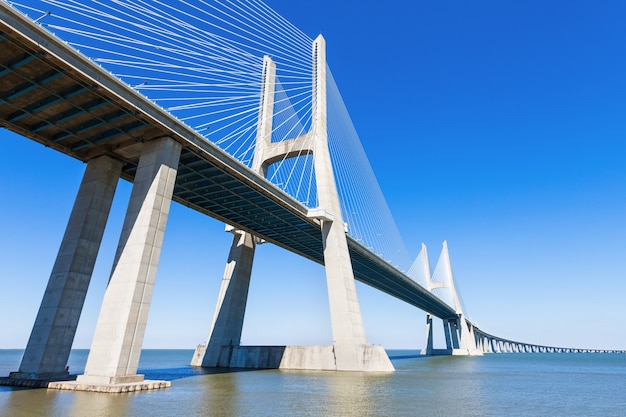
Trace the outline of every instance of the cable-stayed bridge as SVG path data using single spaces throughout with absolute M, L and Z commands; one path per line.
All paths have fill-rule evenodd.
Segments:
M 52 380 L 66 377 L 65 366 L 119 176 L 135 183 L 87 366 L 77 383 L 58 386 L 111 390 L 130 384 L 138 389 L 161 387 L 167 383 L 145 381 L 136 373 L 167 216 L 171 199 L 229 224 L 233 242 L 207 344 L 198 348 L 192 364 L 208 366 L 387 371 L 394 369 L 381 347 L 367 346 L 353 279 L 357 279 L 427 312 L 428 343 L 425 353 L 480 354 L 486 351 L 554 351 L 560 349 L 517 343 L 482 332 L 467 319 L 455 288 L 446 246 L 432 275 L 424 249 L 410 269 L 402 242 L 326 63 L 324 38 L 312 40 L 260 2 L 230 3 L 195 1 L 167 2 L 120 1 L 89 3 L 51 1 L 1 4 L 2 27 L 0 119 L 5 127 L 87 163 L 86 172 L 19 371 L 11 375 L 12 381 Z M 298 347 L 247 347 L 239 345 L 255 245 L 268 241 L 326 266 L 334 343 L 330 346 Z M 443 319 L 446 337 L 445 353 L 432 348 L 432 316 Z

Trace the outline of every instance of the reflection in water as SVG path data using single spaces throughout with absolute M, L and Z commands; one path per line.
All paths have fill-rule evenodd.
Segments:
M 356 416 L 381 415 L 376 396 L 387 391 L 387 384 L 393 374 L 369 374 L 357 372 L 330 372 L 265 370 L 241 373 L 229 373 L 203 378 L 202 384 L 203 390 L 202 401 L 204 408 L 196 406 L 192 414 L 199 415 L 239 416 L 248 415 L 278 415 L 289 416 L 296 415 L 307 416 L 329 415 Z
M 77 417 L 81 417 L 85 416 L 96 417 L 123 416 L 127 415 L 127 408 L 132 394 L 126 394 L 114 395 L 103 393 L 81 392 L 62 392 L 62 394 L 69 394 L 72 400 L 68 416 Z
M 194 409 L 192 414 L 199 415 L 217 415 L 227 417 L 235 417 L 241 415 L 240 410 L 240 404 L 242 401 L 239 388 L 241 381 L 238 377 L 238 372 L 229 373 L 215 374 L 208 378 L 204 378 L 201 389 L 201 400 L 194 404 Z
M 327 389 L 326 400 L 322 402 L 324 414 L 330 415 L 336 413 L 337 415 L 355 417 L 375 415 L 384 415 L 385 405 L 387 398 L 386 394 L 389 390 L 389 384 L 392 374 L 388 373 L 374 374 L 355 372 L 342 372 L 321 375 L 324 381 Z
M 0 402 L 0 415 L 5 416 L 23 417 L 37 415 L 45 416 L 49 407 L 54 406 L 56 396 L 54 392 L 49 396 L 46 389 L 34 389 L 32 390 L 17 390 L 10 392 L 4 392 L 0 393 L 4 397 L 8 396 L 4 402 Z

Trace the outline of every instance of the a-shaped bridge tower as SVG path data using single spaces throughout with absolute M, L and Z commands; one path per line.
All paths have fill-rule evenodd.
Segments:
M 271 141 L 276 71 L 275 64 L 267 55 L 264 60 L 262 90 L 253 165 L 253 170 L 266 177 L 269 165 L 290 158 L 313 155 L 317 192 L 318 207 L 310 210 L 308 216 L 319 220 L 322 234 L 324 263 L 328 290 L 333 339 L 333 346 L 316 346 L 244 347 L 240 343 L 251 273 L 257 238 L 247 232 L 230 228 L 234 235 L 207 343 L 198 347 L 191 365 L 203 366 L 333 370 L 392 371 L 393 367 L 382 347 L 367 345 L 356 289 L 355 282 L 343 218 L 329 151 L 327 129 L 326 82 L 327 71 L 325 42 L 321 34 L 313 43 L 313 118 L 310 130 L 303 135 L 278 142 Z
M 426 345 L 421 354 L 428 355 L 482 355 L 483 351 L 477 347 L 473 324 L 467 320 L 464 310 L 464 306 L 458 293 L 450 260 L 447 244 L 444 240 L 442 251 L 434 271 L 431 277 L 427 248 L 422 243 L 422 249 L 410 269 L 408 274 L 426 285 L 429 291 L 435 293 L 439 291 L 445 292 L 448 297 L 440 297 L 452 304 L 457 314 L 456 317 L 443 319 L 444 336 L 446 344 L 446 349 L 434 349 L 433 344 L 433 315 L 427 312 L 426 325 Z

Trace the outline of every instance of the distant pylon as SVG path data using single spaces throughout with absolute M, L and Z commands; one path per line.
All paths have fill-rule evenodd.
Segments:
M 428 290 L 434 293 L 438 289 L 444 289 L 449 291 L 451 306 L 456 310 L 457 318 L 443 320 L 444 332 L 446 346 L 445 350 L 433 348 L 433 340 L 432 315 L 427 312 L 426 346 L 421 353 L 427 355 L 482 355 L 482 351 L 477 346 L 472 325 L 466 320 L 464 309 L 457 290 L 446 241 L 444 241 L 442 251 L 432 276 L 430 276 L 428 258 L 426 246 L 422 243 L 422 249 L 409 271 L 409 275 L 420 282 L 424 281 Z

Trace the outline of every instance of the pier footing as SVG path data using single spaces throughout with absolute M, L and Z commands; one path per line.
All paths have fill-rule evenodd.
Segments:
M 44 388 L 61 390 L 80 391 L 111 393 L 122 393 L 162 389 L 169 388 L 171 384 L 169 381 L 155 380 L 144 380 L 135 382 L 111 384 L 100 384 L 79 382 L 75 381 L 76 375 L 71 375 L 65 380 L 35 379 L 4 377 L 0 377 L 0 385 L 25 388 Z
M 14 376 L 12 372 L 10 377 L 0 377 L 0 386 L 7 386 L 29 388 L 47 388 L 51 382 L 69 382 L 75 380 L 76 375 L 68 375 L 62 379 L 58 378 L 51 379 L 41 378 L 37 379 L 31 378 L 23 378 Z
M 292 370 L 346 370 L 337 365 L 335 347 L 331 346 L 223 346 L 220 351 L 216 367 L 221 368 L 275 369 Z M 348 370 L 374 372 L 393 372 L 394 368 L 382 346 L 363 345 L 357 353 L 360 359 L 357 368 Z M 192 365 L 201 364 L 200 360 L 204 353 L 205 345 L 198 345 Z
M 169 388 L 171 384 L 169 381 L 153 380 L 143 380 L 145 381 L 113 384 L 92 384 L 73 381 L 60 381 L 50 382 L 47 387 L 51 389 L 77 391 L 100 392 L 107 393 L 126 393 L 130 392 L 154 390 Z

